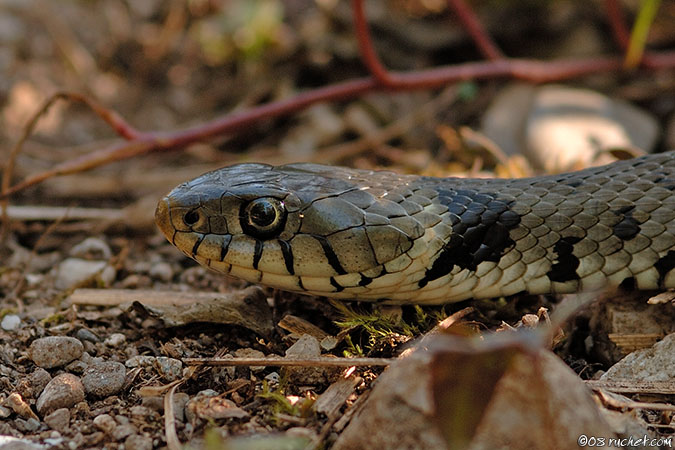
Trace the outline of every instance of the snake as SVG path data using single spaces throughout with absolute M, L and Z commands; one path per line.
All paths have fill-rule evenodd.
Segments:
M 435 305 L 469 299 L 494 298 L 522 294 L 561 294 L 621 287 L 649 290 L 675 287 L 675 150 L 567 173 L 523 178 L 442 178 L 303 163 L 275 166 L 258 163 L 242 163 L 212 171 L 176 187 L 157 204 L 155 221 L 167 239 L 185 255 L 218 272 L 282 290 L 333 298 L 401 304 Z

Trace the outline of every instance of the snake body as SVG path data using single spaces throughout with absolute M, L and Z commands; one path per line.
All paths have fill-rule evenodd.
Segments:
M 155 219 L 165 236 L 183 253 L 211 269 L 253 282 L 287 290 L 338 298 L 396 303 L 440 304 L 471 298 L 489 298 L 522 293 L 567 293 L 620 285 L 651 289 L 675 287 L 675 151 L 563 174 L 519 179 L 483 179 L 437 178 L 306 164 L 275 166 L 260 164 L 240 164 L 210 172 L 177 187 L 158 203 Z

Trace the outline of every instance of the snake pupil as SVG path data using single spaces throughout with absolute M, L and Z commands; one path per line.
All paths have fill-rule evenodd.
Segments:
M 260 227 L 266 227 L 274 223 L 277 216 L 277 211 L 271 203 L 263 200 L 261 200 L 252 204 L 249 212 L 249 216 L 251 223 Z

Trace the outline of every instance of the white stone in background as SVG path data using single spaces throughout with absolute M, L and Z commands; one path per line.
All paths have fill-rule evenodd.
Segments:
M 159 262 L 152 265 L 148 272 L 148 274 L 153 278 L 161 280 L 159 281 L 169 282 L 173 279 L 174 272 L 170 264 L 165 262 Z
M 16 330 L 21 325 L 21 318 L 17 315 L 12 314 L 8 314 L 3 317 L 1 323 L 0 321 L 0 326 L 3 330 L 8 331 Z
M 598 156 L 605 151 L 616 148 L 651 151 L 659 134 L 659 129 L 656 119 L 642 110 L 625 102 L 612 99 L 594 91 L 555 85 L 536 87 L 519 83 L 506 88 L 495 99 L 484 115 L 482 122 L 482 132 L 509 155 L 523 153 L 530 161 L 535 169 L 556 173 L 612 161 Z
M 90 237 L 73 247 L 70 252 L 70 256 L 78 258 L 92 258 L 98 260 L 107 260 L 112 256 L 112 252 L 106 242 L 98 238 Z
M 634 351 L 625 357 L 609 369 L 601 378 L 601 380 L 608 381 L 613 381 L 629 379 L 648 382 L 661 381 L 671 381 L 675 380 L 675 349 L 675 332 L 668 335 L 663 339 L 655 344 L 651 348 Z
M 58 289 L 67 289 L 75 287 L 91 279 L 96 279 L 106 286 L 109 286 L 114 280 L 116 276 L 116 270 L 105 261 L 91 261 L 78 258 L 68 258 L 61 262 L 56 269 L 56 279 L 55 284 Z
M 116 347 L 121 345 L 125 343 L 126 341 L 126 337 L 124 334 L 120 333 L 114 333 L 104 340 L 105 345 L 112 347 Z

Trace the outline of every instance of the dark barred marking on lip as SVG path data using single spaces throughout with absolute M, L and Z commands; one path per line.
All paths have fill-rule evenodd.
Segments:
M 263 248 L 263 243 L 261 240 L 257 239 L 256 238 L 255 243 L 253 259 L 253 268 L 257 270 L 258 270 L 259 263 L 262 256 Z
M 341 264 L 337 256 L 334 251 L 325 237 L 317 235 L 312 235 L 320 244 L 327 259 L 332 268 L 340 275 L 343 275 L 347 273 Z
M 668 253 L 657 261 L 654 266 L 657 270 L 659 274 L 659 285 L 662 286 L 666 276 L 669 272 L 675 268 L 675 250 L 669 250 Z
M 288 242 L 278 238 L 278 243 L 279 243 L 286 268 L 290 275 L 295 275 L 294 266 L 294 260 L 291 246 Z
M 564 237 L 554 244 L 554 251 L 557 256 L 556 262 L 551 265 L 551 268 L 547 274 L 550 281 L 555 282 L 565 282 L 575 280 L 579 280 L 580 278 L 576 271 L 580 264 L 579 259 L 573 254 L 574 244 L 578 243 L 582 239 L 577 237 Z
M 336 292 L 340 292 L 344 290 L 344 286 L 340 285 L 335 279 L 335 278 L 331 276 L 330 279 L 330 283 L 332 286 L 336 288 Z
M 196 256 L 198 248 L 202 242 L 205 236 L 204 234 L 198 234 L 198 238 L 195 242 L 191 251 L 191 253 L 192 257 Z
M 373 278 L 368 277 L 362 274 L 361 273 L 361 278 L 358 284 L 360 286 L 364 287 L 370 284 L 373 280 Z
M 231 241 L 231 235 L 224 235 L 223 238 L 221 245 L 220 258 L 220 262 L 224 262 L 226 256 L 229 250 L 229 245 Z

